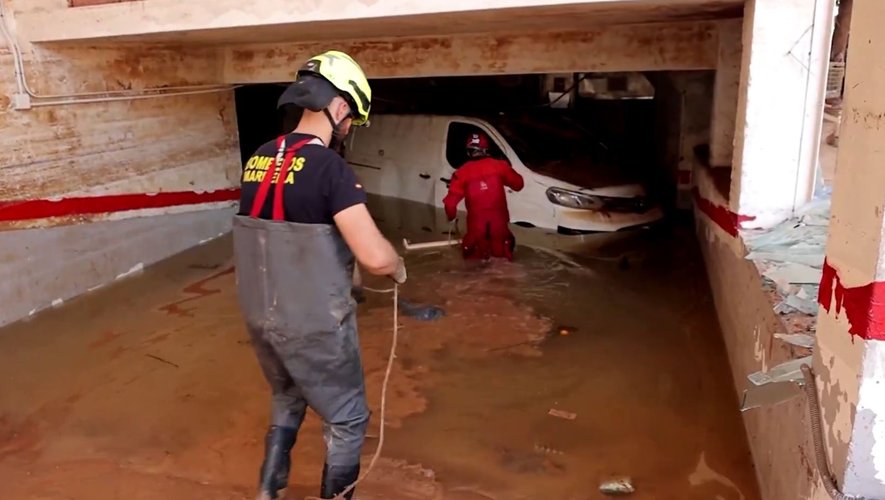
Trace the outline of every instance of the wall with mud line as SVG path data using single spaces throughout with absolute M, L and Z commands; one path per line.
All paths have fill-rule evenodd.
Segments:
M 773 334 L 786 331 L 764 292 L 760 276 L 754 265 L 743 258 L 742 244 L 728 235 L 702 213 L 696 212 L 696 229 L 702 249 L 738 395 L 750 386 L 748 375 L 760 370 L 764 370 L 794 358 L 789 345 L 776 339 Z M 812 498 L 812 488 L 815 483 L 814 450 L 808 430 L 807 406 L 804 397 L 799 396 L 777 405 L 751 409 L 743 414 L 745 427 L 754 460 L 763 500 L 806 499 Z M 737 412 L 739 402 L 734 405 Z
M 0 251 L 0 299 L 8 305 L 0 316 L 1 325 L 100 284 L 141 265 L 147 265 L 218 234 L 230 220 L 219 209 L 231 206 L 240 169 L 236 120 L 232 91 L 172 97 L 56 105 L 16 111 L 12 99 L 17 90 L 13 52 L 1 36 L 0 40 L 0 129 L 0 233 L 5 243 Z M 20 43 L 28 85 L 35 94 L 46 96 L 170 86 L 187 86 L 217 83 L 221 68 L 215 50 L 141 46 L 56 48 Z M 14 33 L 11 2 L 6 2 L 7 23 Z M 106 222 L 145 216 L 144 223 Z

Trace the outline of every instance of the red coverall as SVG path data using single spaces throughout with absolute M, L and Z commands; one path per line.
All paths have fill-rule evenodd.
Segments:
M 456 217 L 458 204 L 466 197 L 467 219 L 467 232 L 462 240 L 462 250 L 465 258 L 487 259 L 491 257 L 502 257 L 512 260 L 515 240 L 509 229 L 509 213 L 505 193 L 505 186 L 517 191 L 523 190 L 525 180 L 506 161 L 487 157 L 469 161 L 462 166 L 452 177 L 448 193 L 443 200 L 447 217 L 452 220 Z

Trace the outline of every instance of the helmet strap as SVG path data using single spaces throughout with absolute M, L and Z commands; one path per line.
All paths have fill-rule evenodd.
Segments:
M 334 150 L 338 148 L 347 136 L 342 131 L 342 126 L 344 119 L 336 123 L 328 108 L 323 110 L 332 128 L 332 137 L 330 141 L 329 148 Z

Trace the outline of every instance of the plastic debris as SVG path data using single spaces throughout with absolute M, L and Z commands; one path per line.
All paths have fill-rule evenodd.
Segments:
M 534 447 L 535 452 L 540 453 L 551 455 L 564 455 L 564 452 L 561 451 L 546 445 L 542 445 L 536 444 Z
M 789 344 L 796 346 L 811 349 L 815 343 L 815 337 L 807 334 L 790 334 L 776 333 L 775 337 Z
M 577 328 L 574 327 L 561 325 L 556 328 L 556 331 L 557 329 L 559 335 L 563 336 L 567 336 L 577 331 Z
M 774 406 L 799 396 L 803 393 L 800 387 L 796 382 L 774 382 L 763 385 L 751 387 L 743 392 L 740 411 L 744 412 L 754 408 Z
M 548 415 L 569 420 L 575 420 L 577 417 L 577 413 L 569 412 L 561 410 L 553 409 L 548 410 Z
M 752 383 L 758 386 L 770 383 L 778 382 L 799 381 L 805 379 L 800 369 L 803 364 L 812 365 L 812 356 L 808 356 L 801 358 L 792 360 L 776 366 L 766 372 L 759 371 L 749 375 L 748 378 Z
M 405 315 L 421 321 L 433 321 L 445 316 L 445 311 L 440 307 L 433 305 L 414 303 L 401 299 L 398 302 L 401 313 Z
M 618 478 L 615 478 L 605 481 L 600 485 L 599 490 L 602 493 L 609 496 L 624 496 L 629 495 L 635 492 L 635 489 L 632 482 L 632 479 L 628 477 L 622 477 Z
M 819 308 L 817 300 L 810 300 L 801 298 L 796 294 L 790 294 L 785 297 L 782 303 L 789 308 L 793 310 L 797 310 L 808 315 L 813 315 L 817 314 Z

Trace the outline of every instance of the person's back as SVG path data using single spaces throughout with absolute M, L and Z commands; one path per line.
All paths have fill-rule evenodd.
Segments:
M 359 203 L 366 203 L 366 195 L 351 168 L 337 153 L 326 147 L 320 139 L 312 135 L 300 133 L 290 133 L 284 136 L 286 144 L 290 147 L 304 141 L 308 141 L 295 153 L 283 183 L 284 203 L 284 219 L 289 222 L 312 224 L 334 224 L 334 214 Z M 266 143 L 259 147 L 245 165 L 241 186 L 240 215 L 248 215 L 252 209 L 261 184 L 272 163 L 276 161 L 279 150 L 278 139 Z M 272 220 L 275 190 L 269 190 L 266 201 L 261 208 L 258 218 Z
M 489 210 L 498 212 L 509 217 L 505 191 L 505 185 L 511 176 L 510 172 L 516 173 L 506 161 L 488 157 L 468 161 L 457 172 L 457 177 L 465 186 L 465 204 L 469 215 Z
M 515 239 L 509 229 L 509 212 L 506 199 L 505 187 L 519 192 L 524 186 L 524 180 L 511 166 L 507 161 L 493 158 L 488 155 L 489 140 L 484 133 L 473 133 L 468 139 L 467 149 L 470 159 L 453 174 L 448 193 L 443 201 L 447 216 L 451 221 L 456 217 L 458 204 L 464 198 L 467 210 L 467 231 L 462 240 L 462 250 L 466 258 L 487 259 L 491 257 L 500 257 L 512 259 Z

